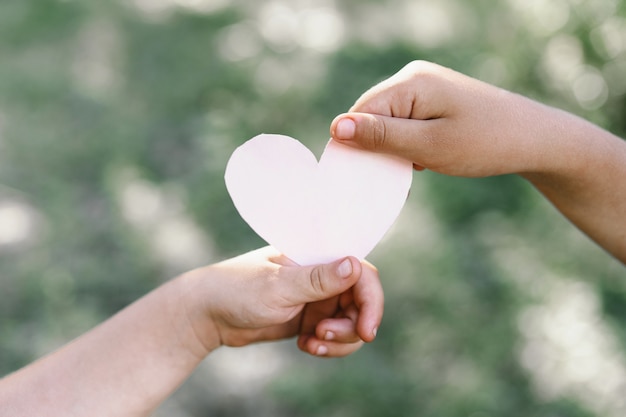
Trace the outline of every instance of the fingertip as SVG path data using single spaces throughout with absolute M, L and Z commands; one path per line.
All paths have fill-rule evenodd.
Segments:
M 346 278 L 350 277 L 353 273 L 353 266 L 351 261 L 348 257 L 339 263 L 339 264 L 336 269 L 336 271 L 337 275 L 341 278 Z
M 288 294 L 289 299 L 296 303 L 305 303 L 321 301 L 340 294 L 345 291 L 356 283 L 361 275 L 362 268 L 358 259 L 354 257 L 350 256 L 332 262 L 304 267 L 288 268 L 284 268 L 284 273 L 287 278 L 290 273 L 296 273 L 299 279 L 295 280 L 289 280 L 287 285 L 281 287 L 284 292 Z
M 311 338 L 308 342 L 304 349 L 300 349 L 309 354 L 317 357 L 328 358 L 344 357 L 360 349 L 363 344 L 362 339 L 352 343 L 344 343 L 333 341 L 325 341 L 314 338 Z
M 325 356 L 329 354 L 329 349 L 327 345 L 313 335 L 301 335 L 298 339 L 297 344 L 299 349 L 304 352 L 314 356 Z
M 356 278 L 360 278 L 362 274 L 362 269 L 363 269 L 361 260 L 353 256 L 349 256 L 350 261 L 352 265 L 352 275 Z
M 339 261 L 336 267 L 336 275 L 343 279 L 353 278 L 359 278 L 361 275 L 362 268 L 360 260 L 353 256 L 349 256 Z
M 375 340 L 377 335 L 378 330 L 378 326 L 374 326 L 374 327 L 367 331 L 361 336 L 364 341 L 369 343 Z
M 374 274 L 377 279 L 379 278 L 379 272 L 377 267 L 373 264 L 365 259 L 362 262 L 362 264 Z
M 368 343 L 372 342 L 376 337 L 378 326 L 367 323 L 359 322 L 356 327 L 356 332 L 359 338 L 365 342 Z
M 346 116 L 339 118 L 334 126 L 334 133 L 333 137 L 340 141 L 352 141 L 354 138 L 356 130 L 356 123 L 354 119 Z
M 336 116 L 331 123 L 330 128 L 330 134 L 333 139 L 339 140 L 343 140 L 338 136 L 337 132 L 337 128 L 340 122 L 344 120 L 349 117 L 347 113 L 343 113 Z
M 329 351 L 327 346 L 323 344 L 320 344 L 316 349 L 314 353 L 317 356 L 325 356 L 327 355 Z

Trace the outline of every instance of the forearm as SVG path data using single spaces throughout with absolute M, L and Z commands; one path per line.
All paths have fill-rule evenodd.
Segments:
M 522 174 L 574 224 L 619 260 L 626 263 L 626 188 L 626 142 L 606 131 L 584 120 L 565 112 L 539 105 L 544 109 L 530 130 L 543 145 L 542 151 L 537 154 L 538 166 L 532 170 Z
M 182 383 L 207 353 L 198 341 L 186 316 L 183 295 L 187 290 L 185 281 L 180 278 L 157 289 L 92 330 L 62 348 L 0 381 L 0 415 L 13 417 L 38 415 L 55 416 L 146 416 Z

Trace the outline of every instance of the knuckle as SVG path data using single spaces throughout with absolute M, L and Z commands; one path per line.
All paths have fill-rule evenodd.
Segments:
M 321 294 L 325 293 L 325 286 L 323 277 L 322 268 L 318 267 L 314 267 L 311 271 L 309 275 L 310 283 L 312 289 L 317 293 Z
M 372 150 L 377 151 L 384 150 L 387 144 L 387 128 L 386 124 L 384 120 L 378 120 L 374 125 L 371 144 Z
M 430 64 L 428 61 L 422 60 L 414 60 L 406 64 L 406 65 L 404 69 L 409 72 L 413 73 L 417 73 L 421 71 Z
M 405 87 L 416 92 L 420 92 L 429 96 L 437 89 L 440 84 L 442 79 L 445 78 L 444 73 L 445 73 L 444 68 L 436 64 L 426 61 L 413 61 L 405 67 L 403 81 Z
M 414 60 L 406 65 L 404 69 L 407 73 L 414 76 L 418 76 L 431 75 L 436 73 L 439 66 L 431 62 L 423 60 Z

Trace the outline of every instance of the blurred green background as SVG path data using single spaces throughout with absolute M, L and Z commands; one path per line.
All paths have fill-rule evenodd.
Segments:
M 264 245 L 236 213 L 224 187 L 223 174 L 228 156 L 239 144 L 261 132 L 295 136 L 320 156 L 332 117 L 348 109 L 363 91 L 415 59 L 431 60 L 486 81 L 574 112 L 624 137 L 626 130 L 626 3 L 618 0 L 441 0 L 334 1 L 170 0 L 115 0 L 107 2 L 68 0 L 3 0 L 0 7 L 0 371 L 4 375 L 67 342 L 169 278 L 192 267 L 210 263 Z M 296 350 L 294 341 L 220 350 L 206 360 L 181 389 L 156 412 L 156 416 L 268 416 L 581 417 L 626 415 L 626 277 L 624 268 L 578 232 L 525 182 L 515 176 L 470 180 L 416 172 L 410 198 L 397 223 L 369 258 L 379 268 L 386 294 L 386 315 L 377 340 L 346 359 L 314 359 Z

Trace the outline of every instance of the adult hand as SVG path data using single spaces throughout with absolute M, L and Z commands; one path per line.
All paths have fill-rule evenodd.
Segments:
M 329 264 L 303 267 L 297 265 L 271 248 L 266 247 L 217 264 L 189 272 L 182 278 L 188 281 L 187 287 L 189 299 L 193 300 L 189 305 L 188 314 L 198 336 L 208 351 L 212 350 L 221 345 L 240 346 L 255 342 L 280 339 L 299 335 L 298 345 L 302 350 L 314 355 L 327 356 L 344 356 L 357 350 L 362 344 L 373 340 L 382 318 L 384 298 L 376 269 L 368 263 L 362 263 L 352 256 Z

